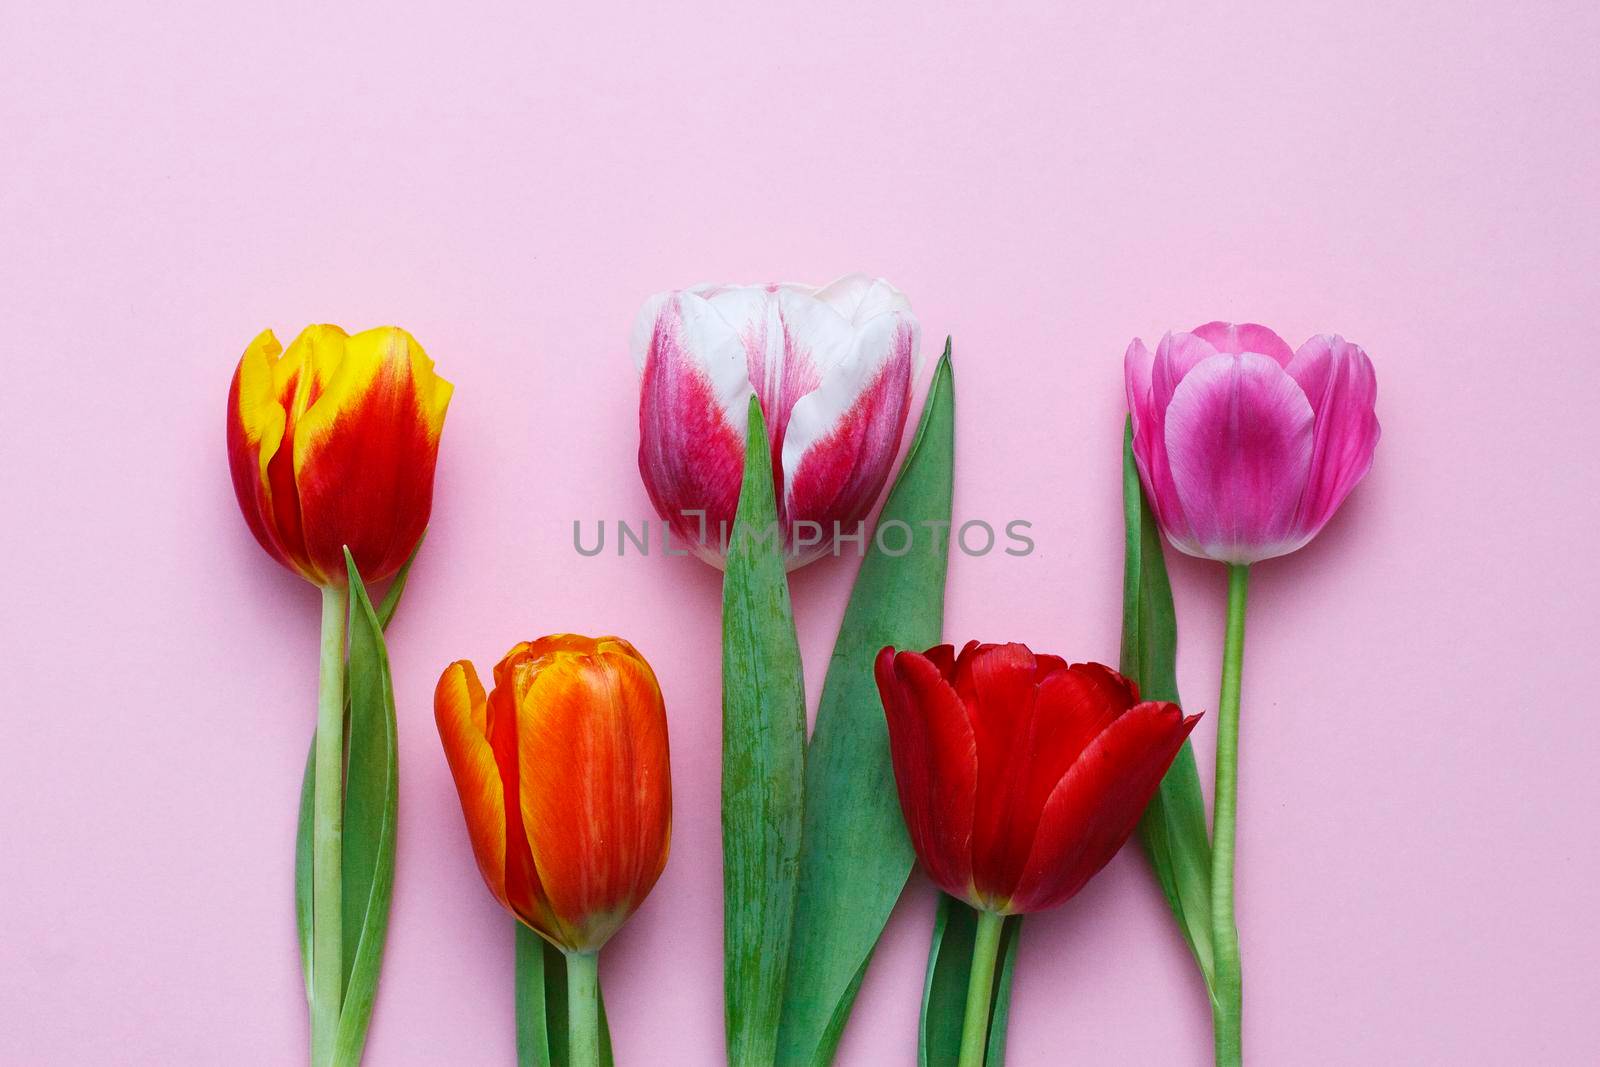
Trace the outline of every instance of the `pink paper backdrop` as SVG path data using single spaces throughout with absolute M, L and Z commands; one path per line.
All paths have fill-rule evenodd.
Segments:
M 1374 471 L 1318 542 L 1256 574 L 1245 682 L 1239 879 L 1249 1047 L 1257 1064 L 1595 1062 L 1596 917 L 1595 430 L 1600 17 L 1593 3 L 1137 5 L 714 5 L 648 14 L 585 5 L 464 7 L 203 4 L 7 6 L 0 28 L 0 284 L 6 580 L 0 794 L 0 1060 L 8 1064 L 290 1064 L 301 1059 L 306 1027 L 290 902 L 294 804 L 315 703 L 316 595 L 261 554 L 235 510 L 221 446 L 226 383 L 245 342 L 268 324 L 286 339 L 307 321 L 409 326 L 458 386 L 443 446 L 433 531 L 392 634 L 403 772 L 398 890 L 368 1059 L 373 1065 L 512 1063 L 510 925 L 480 885 L 430 714 L 432 682 L 454 657 L 489 665 L 513 640 L 561 628 L 628 635 L 656 664 L 668 699 L 678 807 L 672 860 L 655 893 L 603 961 L 620 1064 L 706 1064 L 721 1058 L 718 576 L 692 559 L 577 558 L 570 524 L 649 513 L 636 472 L 635 377 L 624 342 L 640 299 L 670 284 L 882 273 L 910 294 L 926 330 L 923 378 L 946 332 L 956 337 L 959 518 L 1033 520 L 1037 554 L 954 559 L 946 631 L 1115 660 L 1120 582 L 1121 353 L 1129 338 L 1220 317 L 1266 321 L 1292 340 L 1334 329 L 1364 344 L 1378 365 L 1384 437 Z M 1209 1062 L 1207 1001 L 1141 857 L 1130 848 L 1071 904 L 1026 926 L 1011 1029 L 1012 1064 Z M 844 1064 L 910 1064 L 933 892 L 918 875 L 887 932 L 841 1050 Z M 1183 692 L 1193 710 L 1215 706 L 1222 570 L 1175 557 Z M 825 562 L 798 575 L 793 590 L 814 702 L 854 566 Z M 1210 721 L 1195 736 L 1205 766 L 1215 737 Z

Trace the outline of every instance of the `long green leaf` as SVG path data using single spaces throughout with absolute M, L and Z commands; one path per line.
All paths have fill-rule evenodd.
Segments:
M 563 953 L 521 923 L 515 923 L 515 1011 L 519 1067 L 569 1067 L 570 1051 L 567 1041 L 566 959 Z M 602 992 L 599 1002 L 599 1018 L 602 1067 L 613 1067 L 613 1052 Z
M 793 921 L 801 834 L 806 721 L 802 666 L 792 614 L 776 512 L 770 452 L 759 402 L 751 397 L 742 487 L 726 564 L 723 611 L 723 736 L 722 821 L 724 864 L 724 952 L 725 1018 L 728 1062 L 744 1067 L 774 1064 L 786 965 Z
M 861 564 L 832 655 L 807 756 L 804 830 L 794 939 L 791 944 L 778 1063 L 821 1067 L 832 1060 L 870 957 L 915 862 L 898 803 L 884 718 L 874 679 L 873 660 L 883 646 L 922 650 L 937 644 L 941 637 L 952 495 L 954 392 L 949 341 L 936 368 L 916 433 L 880 515 L 879 529 L 892 522 L 904 523 L 914 540 L 906 552 L 892 556 L 873 542 Z M 901 537 L 885 539 L 898 552 Z
M 977 912 L 964 903 L 942 892 L 933 927 L 920 1021 L 918 1055 L 919 1067 L 954 1067 L 958 1063 L 977 922 Z M 1011 990 L 1022 916 L 1011 916 L 1003 926 L 991 1002 L 988 1039 L 984 1067 L 1003 1067 Z
M 1163 555 L 1159 530 L 1143 492 L 1132 449 L 1131 418 L 1125 429 L 1123 453 L 1123 492 L 1126 535 L 1122 641 L 1119 665 L 1123 674 L 1137 682 L 1144 698 L 1179 703 L 1175 672 L 1177 637 L 1173 600 Z M 1212 978 L 1212 948 L 1210 930 L 1210 850 L 1203 794 L 1192 746 L 1186 740 L 1140 822 L 1139 836 L 1169 904 L 1209 986 Z
M 308 752 L 302 783 L 296 837 L 295 880 L 295 899 L 296 921 L 308 1002 L 311 998 L 310 983 L 312 883 L 312 842 L 314 781 L 314 750 L 315 740 L 313 736 Z M 394 577 L 377 611 L 380 626 L 386 630 L 397 608 L 406 585 L 409 573 L 424 538 L 419 538 L 410 555 Z M 345 716 L 348 729 L 350 701 L 347 678 L 345 697 Z
M 346 980 L 335 1050 L 335 1064 L 353 1067 L 360 1062 L 376 994 L 390 910 L 394 875 L 398 797 L 397 768 L 397 726 L 392 684 L 382 625 L 364 588 L 352 557 L 345 551 L 351 592 L 349 662 L 350 713 L 342 846 L 344 955 Z

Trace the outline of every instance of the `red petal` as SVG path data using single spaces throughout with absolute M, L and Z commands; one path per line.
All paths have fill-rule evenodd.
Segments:
M 1036 837 L 1009 910 L 1016 913 L 1043 910 L 1066 901 L 1106 864 L 1129 837 L 1165 773 L 1199 716 L 1184 718 L 1176 704 L 1150 702 L 1138 705 L 1119 717 L 1086 748 L 1051 793 L 1041 813 Z
M 1018 738 L 1014 756 L 1005 773 L 999 805 L 999 823 L 992 841 L 979 837 L 990 847 L 978 854 L 989 857 L 980 872 L 979 884 L 997 901 L 1007 900 L 1015 893 L 1038 832 L 1040 815 L 1051 793 L 1086 748 L 1132 704 L 1127 689 L 1114 683 L 1121 677 L 1096 664 L 1083 664 L 1053 672 L 1038 687 L 1028 724 Z
M 972 842 L 976 776 L 976 744 L 965 707 L 934 661 L 917 653 L 882 650 L 875 664 L 875 673 L 886 716 L 893 766 L 903 815 L 914 848 L 930 879 L 948 892 L 969 900 L 972 892 Z
M 1037 661 L 1025 644 L 983 645 L 958 665 L 956 686 L 968 706 L 977 742 L 977 798 L 974 828 L 974 880 L 981 894 L 998 899 L 1007 897 L 1015 883 L 1013 865 L 1005 862 L 1018 826 L 1011 806 L 1012 786 L 1026 771 L 1028 731 L 1036 700 Z

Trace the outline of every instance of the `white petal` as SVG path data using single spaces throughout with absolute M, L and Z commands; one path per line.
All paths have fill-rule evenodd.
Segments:
M 883 279 L 857 273 L 844 276 L 817 290 L 816 297 L 836 310 L 841 316 L 858 327 L 877 315 L 889 312 L 911 312 L 910 302 L 899 290 Z

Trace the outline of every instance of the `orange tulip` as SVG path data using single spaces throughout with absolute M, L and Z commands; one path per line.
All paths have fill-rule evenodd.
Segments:
M 595 953 L 642 903 L 664 868 L 669 850 L 671 802 L 667 730 L 662 698 L 653 670 L 632 646 L 619 638 L 560 634 L 517 644 L 494 669 L 494 690 L 486 696 L 472 663 L 459 660 L 444 671 L 435 693 L 436 718 L 481 873 L 496 898 L 518 919 L 567 953 Z
M 412 551 L 429 521 L 438 444 L 453 386 L 438 376 L 420 345 L 404 330 L 386 326 L 349 336 L 337 326 L 313 325 L 302 331 L 285 352 L 269 329 L 247 347 L 234 376 L 228 401 L 227 444 L 236 496 L 253 535 L 272 557 L 317 585 L 343 586 L 347 579 L 342 547 L 348 545 L 364 580 L 379 581 L 395 573 Z

